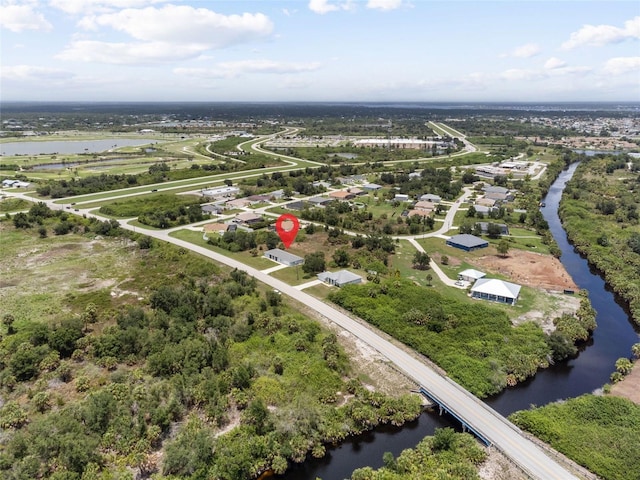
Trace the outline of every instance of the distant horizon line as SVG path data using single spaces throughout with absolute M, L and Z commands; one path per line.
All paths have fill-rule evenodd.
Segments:
M 581 100 L 527 101 L 492 100 L 490 101 L 476 100 L 460 101 L 462 100 L 440 101 L 406 100 L 362 100 L 358 101 L 342 100 L 284 100 L 280 101 L 240 100 L 0 100 L 0 104 L 30 103 L 85 104 L 163 104 L 187 103 L 200 104 L 214 104 L 218 103 L 231 104 L 235 103 L 250 104 L 475 104 L 517 104 L 528 105 L 551 104 L 640 104 L 640 100 L 593 100 L 585 101 Z

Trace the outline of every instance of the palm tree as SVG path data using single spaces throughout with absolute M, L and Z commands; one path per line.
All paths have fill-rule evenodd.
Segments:
M 633 365 L 631 361 L 627 358 L 619 358 L 615 363 L 616 371 L 621 373 L 622 375 L 626 375 L 632 371 Z
M 634 357 L 640 359 L 640 343 L 635 343 L 631 348 L 632 353 Z

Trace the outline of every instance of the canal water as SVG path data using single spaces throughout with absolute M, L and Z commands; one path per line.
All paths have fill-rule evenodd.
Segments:
M 593 308 L 597 311 L 597 328 L 591 340 L 581 347 L 578 356 L 538 372 L 532 379 L 485 401 L 505 416 L 515 411 L 529 408 L 532 404 L 540 406 L 558 400 L 593 392 L 609 381 L 609 376 L 615 369 L 615 361 L 621 357 L 630 357 L 630 347 L 638 341 L 639 331 L 633 327 L 628 312 L 620 301 L 605 284 L 601 277 L 589 266 L 585 258 L 578 254 L 568 241 L 557 212 L 563 189 L 578 165 L 574 164 L 561 173 L 551 187 L 544 201 L 542 212 L 550 227 L 552 233 L 562 252 L 561 261 L 580 289 L 588 289 Z M 347 479 L 355 469 L 367 466 L 378 468 L 382 466 L 382 454 L 388 451 L 397 456 L 402 450 L 413 447 L 425 436 L 433 434 L 435 429 L 449 426 L 460 429 L 450 417 L 424 412 L 417 420 L 399 428 L 383 426 L 328 450 L 323 459 L 310 459 L 303 464 L 292 467 L 285 475 L 273 477 L 284 480 L 308 480 L 316 478 L 327 480 Z

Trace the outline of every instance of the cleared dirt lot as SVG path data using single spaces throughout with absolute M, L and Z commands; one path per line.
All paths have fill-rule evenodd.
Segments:
M 509 280 L 519 284 L 535 288 L 540 288 L 550 291 L 562 291 L 566 289 L 577 291 L 578 287 L 558 259 L 553 256 L 519 250 L 510 250 L 507 257 L 500 257 L 496 255 L 486 255 L 475 260 L 479 267 L 490 273 L 505 275 Z

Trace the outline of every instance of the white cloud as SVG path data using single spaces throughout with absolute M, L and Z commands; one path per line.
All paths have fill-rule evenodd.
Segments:
M 114 43 L 86 40 L 73 42 L 64 50 L 55 57 L 61 60 L 91 62 L 125 65 L 134 65 L 160 63 L 179 60 L 183 60 L 196 57 L 206 48 L 199 45 L 182 45 L 178 48 L 170 43 L 160 42 Z
M 170 0 L 50 0 L 50 5 L 72 15 L 102 13 L 106 13 L 129 8 L 137 8 L 149 6 L 149 4 L 166 3 Z
M 526 44 L 522 45 L 515 48 L 511 51 L 507 53 L 501 55 L 501 57 L 529 58 L 535 56 L 540 52 L 540 48 L 537 44 L 531 43 Z
M 353 10 L 355 5 L 352 0 L 331 1 L 329 0 L 309 0 L 308 8 L 312 11 L 319 14 L 325 14 L 331 12 L 337 11 L 341 11 Z
M 632 72 L 640 72 L 640 57 L 615 57 L 617 58 L 612 58 L 607 61 L 604 66 L 603 69 L 606 75 L 612 75 L 617 76 Z
M 403 0 L 368 0 L 367 4 L 367 8 L 380 10 L 384 11 L 388 11 L 397 9 L 403 6 Z
M 0 71 L 0 75 L 4 80 L 27 82 L 35 82 L 63 80 L 68 79 L 73 77 L 73 73 L 60 69 L 26 65 L 16 65 L 14 66 L 4 66 Z
M 566 66 L 566 62 L 562 60 L 555 57 L 551 57 L 545 62 L 544 67 L 544 68 L 548 70 L 561 68 Z
M 562 44 L 563 49 L 571 49 L 582 46 L 602 46 L 613 43 L 618 43 L 630 39 L 640 39 L 640 15 L 630 20 L 625 22 L 622 28 L 610 25 L 584 25 L 581 29 L 576 32 L 571 33 L 569 40 Z
M 37 2 L 24 2 L 22 3 L 4 3 L 0 8 L 0 27 L 18 33 L 27 30 L 51 31 L 52 27 L 51 23 L 46 20 L 43 14 L 36 11 L 37 6 Z
M 173 70 L 174 73 L 187 76 L 194 76 L 202 78 L 233 78 L 245 74 L 295 74 L 317 70 L 320 66 L 319 62 L 305 63 L 277 62 L 269 60 L 241 60 L 243 61 L 225 62 L 219 63 L 213 68 L 177 68 Z
M 138 40 L 153 42 L 170 42 L 175 44 L 179 49 L 181 45 L 194 43 L 205 45 L 209 48 L 221 48 L 266 37 L 272 33 L 273 25 L 267 16 L 260 13 L 253 14 L 245 13 L 238 15 L 223 15 L 207 9 L 188 6 L 167 5 L 161 8 L 127 9 L 115 13 L 86 17 L 81 22 L 81 26 L 88 28 L 100 26 L 106 26 L 126 33 Z

